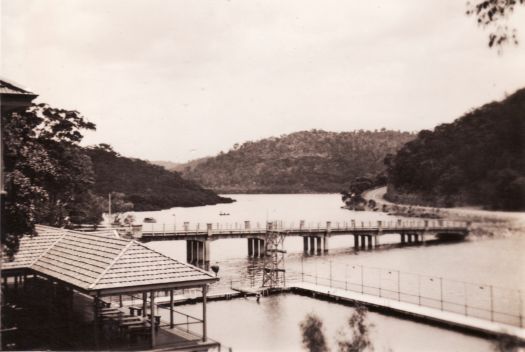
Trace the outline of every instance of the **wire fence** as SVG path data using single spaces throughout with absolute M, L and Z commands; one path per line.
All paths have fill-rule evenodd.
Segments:
M 315 263 L 314 267 L 305 269 L 302 264 L 301 271 L 287 272 L 287 282 L 304 282 L 327 287 L 341 289 L 403 302 L 506 324 L 523 327 L 523 294 L 521 290 L 509 289 L 493 285 L 474 283 L 448 279 L 442 277 L 418 274 L 389 269 L 348 264 L 330 261 L 322 263 Z

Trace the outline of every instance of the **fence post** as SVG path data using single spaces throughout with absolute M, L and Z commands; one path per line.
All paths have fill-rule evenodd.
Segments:
M 397 270 L 398 282 L 398 301 L 400 301 L 400 293 L 401 295 L 400 282 L 401 282 L 400 279 L 400 270 Z
M 363 265 L 360 265 L 361 271 L 361 292 L 363 295 L 364 291 L 364 280 Z
M 490 306 L 491 320 L 493 323 L 494 319 L 494 315 L 493 298 L 493 287 L 494 286 L 490 285 Z
M 382 269 L 379 268 L 378 270 L 379 272 L 378 279 L 379 277 L 379 286 L 378 284 L 379 288 L 378 289 L 379 293 L 379 297 L 382 297 L 381 293 L 382 283 Z
M 301 281 L 304 282 L 304 257 L 301 257 Z
M 440 303 L 441 309 L 443 312 L 443 279 L 442 277 L 438 278 L 440 279 Z
M 347 278 L 348 270 L 348 264 L 346 264 L 345 267 L 345 290 L 348 290 L 348 282 Z
M 418 273 L 417 277 L 418 275 L 418 305 L 421 306 L 421 277 Z
M 520 307 L 520 328 L 524 327 L 523 326 L 523 301 L 521 297 L 522 292 L 520 291 L 522 290 L 518 290 L 519 299 Z
M 464 288 L 465 304 L 465 316 L 468 316 L 468 293 L 467 284 L 468 283 L 464 282 Z
M 332 261 L 329 262 L 330 276 L 330 288 L 332 288 Z

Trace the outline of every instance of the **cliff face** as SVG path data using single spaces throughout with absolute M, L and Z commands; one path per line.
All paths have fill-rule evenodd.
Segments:
M 396 152 L 403 144 L 415 137 L 405 132 L 383 130 L 374 132 L 362 131 L 338 133 L 313 130 L 293 133 L 276 138 L 269 138 L 234 146 L 230 151 L 197 163 L 190 163 L 178 168 L 184 177 L 195 181 L 220 193 L 295 193 L 318 192 L 340 192 L 345 184 L 357 176 L 374 175 L 384 170 L 383 160 L 387 154 Z
M 525 89 L 521 89 L 502 101 L 487 104 L 457 119 L 453 123 L 439 125 L 432 131 L 421 131 L 416 139 L 406 144 L 391 161 L 388 170 L 389 185 L 387 196 L 389 200 L 413 204 L 417 203 L 434 206 L 451 206 L 474 205 L 490 209 L 515 210 L 525 210 Z

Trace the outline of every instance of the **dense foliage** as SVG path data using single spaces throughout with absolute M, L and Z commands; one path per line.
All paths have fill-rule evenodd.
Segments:
M 393 153 L 415 136 L 405 132 L 383 130 L 379 131 L 360 131 L 339 133 L 316 130 L 298 132 L 276 138 L 269 138 L 254 142 L 247 142 L 241 145 L 236 145 L 228 152 L 187 167 L 182 171 L 182 175 L 216 191 L 226 193 L 290 193 L 313 192 L 339 192 L 355 177 L 369 175 L 374 176 L 385 168 L 383 160 L 388 153 Z
M 87 153 L 91 158 L 93 165 L 95 183 L 93 189 L 95 193 L 106 196 L 111 192 L 118 192 L 124 194 L 124 199 L 134 204 L 134 210 L 140 211 L 147 210 L 156 210 L 180 206 L 195 206 L 231 202 L 229 198 L 220 197 L 212 191 L 204 189 L 195 182 L 184 180 L 178 173 L 169 171 L 160 166 L 153 165 L 144 160 L 127 158 L 119 155 L 105 144 L 86 149 Z
M 391 200 L 440 206 L 471 205 L 480 205 L 490 209 L 525 210 L 525 89 L 521 89 L 501 102 L 493 102 L 466 114 L 452 123 L 439 125 L 432 131 L 425 130 L 420 132 L 415 140 L 406 144 L 389 163 L 388 171 L 389 179 L 388 196 Z
M 40 223 L 61 226 L 67 225 L 70 215 L 86 205 L 94 196 L 90 191 L 90 186 L 94 183 L 90 159 L 78 145 L 82 138 L 80 131 L 84 129 L 94 129 L 94 125 L 86 121 L 78 112 L 52 108 L 46 104 L 32 105 L 28 110 L 13 111 L 2 115 L 2 147 L 4 151 L 5 193 L 2 206 L 2 243 L 8 255 L 12 255 L 18 248 L 19 237 L 33 233 L 35 223 Z

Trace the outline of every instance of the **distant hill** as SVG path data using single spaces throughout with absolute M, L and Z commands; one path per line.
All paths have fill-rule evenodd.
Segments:
M 170 170 L 175 169 L 181 165 L 180 163 L 170 162 L 172 161 L 166 161 L 157 160 L 153 161 L 149 161 L 151 164 L 160 166 L 168 170 Z
M 181 166 L 182 175 L 220 193 L 295 193 L 318 192 L 340 192 L 346 184 L 356 177 L 366 175 L 374 175 L 384 170 L 383 158 L 389 153 L 394 153 L 405 143 L 414 138 L 414 135 L 407 132 L 389 131 L 384 129 L 380 131 L 362 131 L 335 133 L 318 130 L 304 131 L 237 145 L 230 151 L 208 159 Z
M 143 160 L 127 158 L 119 155 L 107 145 L 101 145 L 85 149 L 87 153 L 91 158 L 95 175 L 95 183 L 93 189 L 95 193 L 106 196 L 111 192 L 125 193 L 125 200 L 133 203 L 135 211 L 156 210 L 180 206 L 197 206 L 231 202 L 231 199 L 218 196 L 215 192 L 205 189 L 193 181 L 185 180 L 177 173 L 169 171 L 160 166 L 151 164 Z
M 406 144 L 390 162 L 388 170 L 389 182 L 387 196 L 389 200 L 438 206 L 452 206 L 471 205 L 482 206 L 489 209 L 518 210 L 525 210 L 525 89 L 521 89 L 500 102 L 489 103 L 457 119 L 453 123 L 439 125 L 432 131 L 425 130 L 420 132 L 415 140 Z

